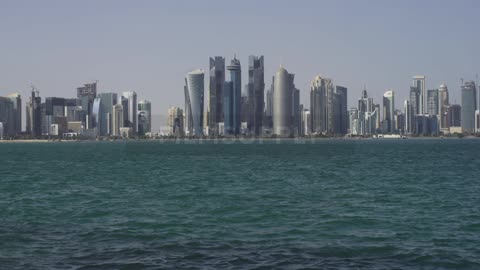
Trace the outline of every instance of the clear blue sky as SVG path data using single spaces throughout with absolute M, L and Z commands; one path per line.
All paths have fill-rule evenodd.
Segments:
M 76 86 L 98 79 L 101 92 L 135 90 L 141 99 L 151 100 L 154 113 L 165 114 L 169 105 L 184 106 L 183 87 L 185 73 L 196 68 L 204 69 L 208 79 L 208 56 L 223 55 L 229 62 L 235 52 L 242 62 L 244 84 L 246 80 L 247 57 L 251 54 L 264 55 L 266 63 L 266 86 L 270 87 L 271 77 L 280 64 L 296 75 L 296 85 L 302 91 L 301 102 L 309 106 L 309 83 L 317 73 L 332 78 L 335 83 L 349 88 L 349 106 L 353 106 L 365 84 L 377 103 L 381 103 L 381 96 L 388 88 L 396 91 L 396 106 L 400 107 L 408 92 L 412 76 L 418 74 L 427 75 L 427 88 L 436 88 L 443 82 L 447 83 L 453 100 L 460 102 L 459 94 L 460 78 L 473 79 L 480 70 L 480 2 L 475 0 L 454 1 L 371 0 L 357 1 L 283 1 L 277 0 L 207 1 L 94 1 L 43 1 L 1 0 L 0 5 L 0 95 L 18 91 L 25 97 L 32 82 L 41 92 L 42 97 L 53 96 L 74 97 Z

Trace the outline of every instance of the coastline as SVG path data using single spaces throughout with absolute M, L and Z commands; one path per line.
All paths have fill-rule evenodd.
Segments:
M 28 139 L 6 140 L 0 140 L 0 143 L 62 143 L 85 142 L 156 142 L 198 142 L 221 141 L 229 142 L 234 141 L 259 141 L 257 142 L 266 141 L 293 141 L 297 140 L 302 141 L 317 140 L 321 141 L 325 140 L 346 141 L 371 141 L 369 140 L 378 141 L 376 140 L 385 141 L 422 140 L 467 140 L 480 139 L 480 137 L 472 136 L 466 136 L 461 138 L 459 137 L 418 137 L 396 138 L 373 138 L 351 137 L 323 137 L 301 138 L 229 138 L 170 138 L 148 139 L 128 139 L 124 140 L 120 139 L 116 140 L 59 140 L 37 139 Z

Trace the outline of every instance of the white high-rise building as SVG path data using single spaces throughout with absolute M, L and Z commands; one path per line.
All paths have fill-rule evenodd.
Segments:
M 185 132 L 187 136 L 195 136 L 199 137 L 203 136 L 203 125 L 204 103 L 204 74 L 203 70 L 199 69 L 187 73 L 185 80 L 185 85 L 184 89 L 185 95 Z
M 394 92 L 393 90 L 389 90 L 384 93 L 383 98 L 383 109 L 384 133 L 394 133 L 395 122 L 394 121 L 394 114 L 395 110 L 394 101 Z

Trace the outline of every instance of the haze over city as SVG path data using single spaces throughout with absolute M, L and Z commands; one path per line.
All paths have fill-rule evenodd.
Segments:
M 404 99 L 408 97 L 412 76 L 419 74 L 426 75 L 427 89 L 437 88 L 442 82 L 449 86 L 451 103 L 460 101 L 460 79 L 473 80 L 480 69 L 478 23 L 480 5 L 478 1 L 314 1 L 301 1 L 292 6 L 290 1 L 243 1 L 239 2 L 219 1 L 198 2 L 194 1 L 85 1 L 79 2 L 47 1 L 3 1 L 0 10 L 0 28 L 2 33 L 0 71 L 0 95 L 16 92 L 28 97 L 31 83 L 36 86 L 44 97 L 53 96 L 74 97 L 76 88 L 88 82 L 98 80 L 99 91 L 106 92 L 136 91 L 140 98 L 152 101 L 152 114 L 165 114 L 169 106 L 184 106 L 184 77 L 188 71 L 199 68 L 208 72 L 208 57 L 223 55 L 228 63 L 236 54 L 242 63 L 243 69 L 247 67 L 248 55 L 265 55 L 265 82 L 267 90 L 276 71 L 281 64 L 295 75 L 295 83 L 301 94 L 301 102 L 308 108 L 310 84 L 316 73 L 332 78 L 335 83 L 349 88 L 349 107 L 355 105 L 365 84 L 370 95 L 379 103 L 385 90 L 394 89 L 396 94 L 396 107 L 401 107 Z M 242 81 L 247 82 L 247 70 L 242 73 Z M 208 79 L 204 87 L 208 90 Z

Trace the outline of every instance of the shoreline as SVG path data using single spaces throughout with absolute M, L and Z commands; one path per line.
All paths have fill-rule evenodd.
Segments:
M 389 141 L 419 140 L 465 140 L 480 139 L 480 137 L 472 136 L 466 136 L 461 138 L 457 137 L 418 137 L 396 138 L 373 138 L 351 137 L 325 137 L 303 138 L 171 138 L 149 139 L 128 139 L 124 140 L 120 139 L 116 140 L 59 140 L 37 139 L 28 139 L 6 140 L 0 140 L 0 144 L 3 143 L 62 143 L 85 142 L 157 142 L 195 142 L 226 141 L 224 142 L 239 141 L 293 141 L 297 140 L 302 141 L 317 140 L 354 141 L 368 141 L 372 140 Z

